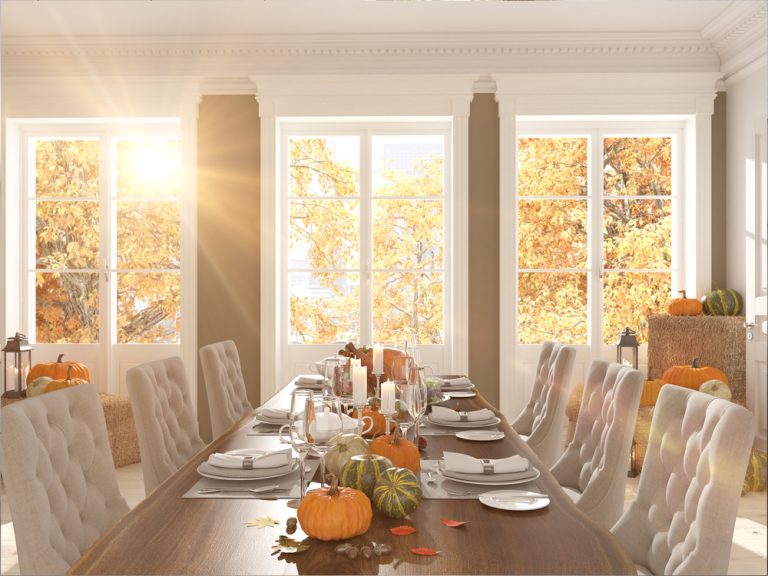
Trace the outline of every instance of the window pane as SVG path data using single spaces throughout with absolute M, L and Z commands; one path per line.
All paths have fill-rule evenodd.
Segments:
M 588 140 L 584 138 L 520 138 L 518 142 L 518 195 L 523 196 L 563 196 L 574 195 L 583 196 L 587 195 L 588 163 Z
M 36 267 L 52 269 L 73 268 L 99 268 L 99 204 L 95 201 L 37 201 L 35 206 L 36 214 Z
M 117 343 L 178 343 L 181 328 L 180 289 L 180 273 L 117 273 Z
M 440 269 L 443 265 L 443 202 L 430 200 L 399 199 L 395 200 L 374 200 L 374 216 L 373 245 L 374 269 Z
M 359 238 L 360 232 L 360 213 L 358 200 L 301 200 L 289 200 L 290 221 L 289 232 L 290 241 L 289 254 L 289 268 L 318 268 L 322 269 L 337 268 L 358 268 L 360 260 Z
M 670 137 L 620 137 L 620 138 L 604 138 L 604 190 L 607 195 L 671 195 L 671 155 L 672 145 Z
M 401 342 L 407 339 L 409 343 L 420 344 L 443 344 L 443 274 L 434 272 L 424 273 L 379 272 L 373 274 L 373 310 L 374 340 L 381 342 Z
M 647 342 L 647 325 L 649 315 L 664 313 L 671 295 L 671 273 L 622 273 L 606 272 L 603 277 L 604 299 L 603 326 L 603 339 L 605 344 L 615 344 L 619 334 L 626 326 L 636 330 L 640 344 Z
M 373 160 L 373 196 L 442 196 L 444 177 L 443 173 L 444 139 L 441 135 L 397 135 L 395 136 L 376 136 L 372 138 Z
M 132 269 L 179 268 L 181 255 L 180 238 L 180 207 L 178 202 L 159 202 L 117 201 L 117 269 Z
M 587 202 L 578 200 L 523 200 L 518 202 L 518 264 L 520 268 L 582 268 L 586 266 L 588 253 L 587 238 L 587 227 L 588 223 Z
M 520 272 L 518 276 L 518 341 L 523 344 L 538 344 L 548 340 L 553 340 L 570 344 L 587 344 L 587 289 L 588 285 L 586 273 L 566 273 Z
M 603 247 L 604 269 L 630 268 L 653 269 L 667 269 L 671 267 L 672 240 L 672 200 L 606 200 L 604 204 L 604 226 Z
M 288 277 L 290 301 L 290 342 L 296 344 L 324 344 L 359 340 L 360 314 L 359 310 L 360 284 L 359 274 L 353 273 L 289 272 Z
M 72 272 L 63 272 L 59 273 L 35 273 L 36 291 L 36 341 L 40 343 L 97 343 L 99 339 L 99 308 L 98 273 Z
M 37 197 L 65 197 L 69 198 L 80 197 L 97 198 L 99 193 L 99 140 L 36 140 L 35 145 L 35 192 Z
M 145 139 L 122 139 L 117 142 L 117 195 L 151 199 L 161 197 L 179 198 L 181 193 L 180 158 L 179 143 L 178 139 L 143 138 Z
M 290 138 L 290 186 L 289 195 L 302 197 L 311 196 L 359 196 L 359 139 L 355 136 L 335 136 L 318 138 Z

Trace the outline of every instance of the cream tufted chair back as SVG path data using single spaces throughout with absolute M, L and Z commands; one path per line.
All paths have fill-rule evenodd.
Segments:
M 2 475 L 13 520 L 20 570 L 21 574 L 63 574 L 102 533 L 128 512 L 129 508 L 119 491 L 102 407 L 97 391 L 90 383 L 23 400 L 2 408 L 2 431 L 0 438 L 2 449 Z
M 545 342 L 540 353 L 535 382 L 529 403 L 512 424 L 513 428 L 522 436 L 546 466 L 551 467 L 562 452 L 567 403 L 576 351 L 573 347 L 551 342 Z
M 203 372 L 209 405 L 213 438 L 218 437 L 233 424 L 245 416 L 253 412 L 253 407 L 248 401 L 237 348 L 234 341 L 228 340 L 207 345 L 200 348 L 199 354 Z
M 126 374 L 127 386 L 136 425 L 143 471 L 145 490 L 147 496 L 162 482 L 187 462 L 206 445 L 199 436 L 198 423 L 191 402 L 186 374 L 181 360 L 177 356 L 132 367 Z
M 752 413 L 739 405 L 700 392 L 666 384 L 661 390 L 655 409 L 636 498 L 611 530 L 622 542 L 637 565 L 639 571 L 654 574 L 727 574 L 733 532 L 743 480 L 754 437 L 754 421 Z
M 573 439 L 551 471 L 560 484 L 581 510 L 608 529 L 612 527 L 623 511 L 627 472 L 631 446 L 640 398 L 642 393 L 644 377 L 641 372 L 630 367 L 599 360 L 592 360 L 583 394 Z

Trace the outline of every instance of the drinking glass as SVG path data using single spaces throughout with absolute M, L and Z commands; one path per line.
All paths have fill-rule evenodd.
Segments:
M 288 441 L 299 458 L 300 484 L 300 498 L 297 500 L 291 500 L 287 503 L 290 507 L 297 508 L 303 499 L 306 493 L 306 484 L 305 463 L 306 457 L 311 447 L 304 433 L 305 428 L 301 424 L 301 420 L 306 410 L 308 405 L 312 405 L 314 395 L 312 390 L 304 389 L 295 389 L 291 395 L 291 405 L 289 415 L 289 423 L 284 425 L 280 429 L 280 438 L 283 440 L 286 428 L 289 435 Z
M 321 486 L 325 486 L 325 456 L 331 446 L 330 440 L 335 436 L 343 431 L 343 414 L 338 397 L 332 396 L 322 397 L 314 396 L 311 401 L 307 402 L 305 411 L 301 421 L 302 427 L 305 432 L 305 437 L 313 452 L 320 457 L 321 481 Z
M 414 440 L 417 446 L 419 441 L 419 429 L 421 420 L 425 413 L 428 405 L 428 388 L 424 372 L 424 368 L 417 366 L 415 378 L 409 385 L 410 387 L 408 401 L 408 410 L 414 421 Z
M 399 404 L 397 410 L 397 417 L 403 438 L 406 438 L 408 430 L 413 424 L 411 408 L 410 406 L 419 400 L 413 397 L 417 388 L 411 384 L 417 379 L 417 372 L 415 363 L 411 357 L 407 356 L 403 356 L 394 358 L 392 370 L 392 378 L 395 383 L 397 397 Z
M 334 396 L 334 381 L 336 369 L 340 364 L 340 359 L 336 357 L 323 359 L 323 375 L 324 379 L 323 384 L 322 393 L 324 397 L 330 396 Z

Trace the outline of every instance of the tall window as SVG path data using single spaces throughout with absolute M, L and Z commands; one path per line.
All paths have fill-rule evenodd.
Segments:
M 34 250 L 27 273 L 29 311 L 35 342 L 44 344 L 149 343 L 178 343 L 180 333 L 180 266 L 181 262 L 180 223 L 180 175 L 179 142 L 176 136 L 124 136 L 125 128 L 113 131 L 82 129 L 86 135 L 36 135 L 28 138 L 29 182 L 27 233 Z
M 678 140 L 672 132 L 651 135 L 619 133 L 591 129 L 565 135 L 523 134 L 518 139 L 517 257 L 518 271 L 517 333 L 520 344 L 534 344 L 551 339 L 573 344 L 614 343 L 619 333 L 626 325 L 638 330 L 640 342 L 646 341 L 648 316 L 663 312 L 677 280 L 673 246 L 676 242 L 673 210 L 678 201 L 673 176 L 673 150 Z
M 286 205 L 288 245 L 286 273 L 289 290 L 289 339 L 291 344 L 329 344 L 343 341 L 436 344 L 444 343 L 445 273 L 444 269 L 448 130 L 410 128 L 402 131 L 369 127 L 337 133 L 319 130 L 312 132 L 297 126 L 287 132 L 284 151 L 288 159 Z

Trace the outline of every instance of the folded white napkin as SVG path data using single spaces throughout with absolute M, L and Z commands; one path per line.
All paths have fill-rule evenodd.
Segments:
M 466 376 L 459 376 L 461 377 L 449 379 L 437 377 L 437 379 L 443 388 L 455 388 L 459 389 L 470 388 L 474 385 L 472 383 Z
M 484 461 L 465 454 L 452 452 L 444 452 L 443 456 L 444 464 L 444 470 L 452 472 L 457 472 L 467 474 L 483 474 L 486 466 L 490 466 L 493 474 L 499 474 L 521 472 L 528 470 L 529 466 L 528 460 L 517 455 L 501 459 L 487 459 Z
M 222 468 L 245 469 L 268 468 L 277 468 L 291 463 L 292 451 L 290 447 L 278 449 L 277 450 L 267 451 L 255 449 L 251 450 L 246 449 L 233 451 L 225 453 L 214 453 L 209 456 L 208 461 L 210 465 Z
M 270 420 L 279 421 L 283 421 L 287 422 L 289 420 L 290 414 L 289 410 L 271 408 L 261 407 L 257 412 L 256 417 L 263 417 Z
M 486 421 L 494 418 L 495 414 L 490 409 L 483 409 L 465 412 L 458 412 L 450 408 L 438 406 L 433 406 L 432 409 L 431 419 L 447 422 L 474 421 Z M 462 418 L 462 414 L 466 416 L 466 418 Z
M 323 375 L 317 374 L 303 374 L 298 376 L 297 381 L 299 384 L 310 385 L 318 385 L 323 383 L 324 379 Z

